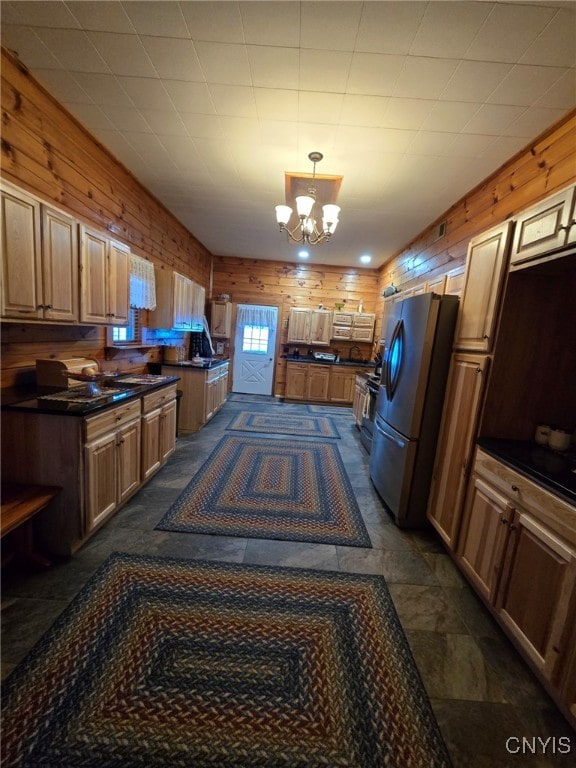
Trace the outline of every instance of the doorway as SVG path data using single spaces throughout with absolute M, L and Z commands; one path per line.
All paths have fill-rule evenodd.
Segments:
M 233 371 L 233 382 L 232 391 L 238 393 L 266 395 L 272 395 L 278 314 L 278 307 L 258 305 L 238 304 L 237 309 Z

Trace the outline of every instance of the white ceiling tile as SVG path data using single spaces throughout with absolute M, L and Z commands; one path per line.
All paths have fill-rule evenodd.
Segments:
M 480 158 L 485 158 L 499 165 L 503 163 L 525 147 L 526 141 L 524 137 L 512 136 L 500 136 L 495 138 L 493 142 L 480 156 Z
M 221 131 L 219 119 L 216 115 L 206 114 L 200 114 L 180 112 L 180 116 L 186 128 L 188 135 L 195 138 L 208 138 L 221 135 Z
M 487 19 L 466 53 L 465 58 L 470 59 L 491 60 L 497 62 L 510 62 L 517 61 L 542 32 L 555 13 L 555 9 L 538 6 L 522 5 L 520 14 L 513 3 L 494 3 Z
M 34 72 L 35 78 L 57 99 L 62 102 L 88 104 L 94 102 L 88 94 L 79 84 L 73 76 L 63 70 L 47 69 L 46 70 L 36 68 Z
M 336 142 L 336 137 L 338 130 L 338 126 L 325 124 L 312 124 L 299 122 L 297 132 L 298 136 L 297 153 L 300 159 L 298 165 L 305 168 L 310 172 L 312 167 L 308 159 L 308 154 L 312 151 L 321 151 L 324 155 L 327 162 L 329 157 Z M 327 173 L 331 172 L 326 169 L 326 163 L 323 162 L 322 172 Z
M 143 46 L 147 53 L 159 77 L 174 80 L 203 82 L 205 78 L 193 42 L 186 39 L 155 37 L 146 36 L 141 38 Z
M 479 108 L 481 104 L 469 102 L 460 102 L 438 101 L 433 104 L 431 110 L 420 126 L 422 130 L 454 132 L 460 131 L 470 120 Z
M 576 102 L 576 78 L 573 70 L 568 70 L 566 74 L 562 77 L 542 96 L 537 101 L 534 106 L 537 107 L 545 107 L 569 110 Z
M 400 130 L 381 128 L 370 128 L 351 126 L 339 126 L 337 130 L 338 142 L 350 148 L 357 148 L 370 147 L 373 151 L 394 152 L 405 152 L 408 146 L 415 136 L 415 132 L 408 130 Z
M 163 79 L 163 84 L 178 111 L 202 114 L 215 114 L 216 112 L 207 83 L 176 81 L 178 80 Z
M 248 45 L 247 50 L 253 83 L 256 87 L 294 89 L 298 89 L 299 77 L 299 51 L 295 48 L 288 48 Z
M 504 136 L 514 136 L 525 137 L 527 140 L 535 137 L 541 133 L 548 127 L 565 115 L 565 111 L 544 108 L 536 109 L 538 108 L 525 111 L 509 124 L 502 132 Z
M 258 119 L 239 117 L 225 116 L 220 118 L 220 124 L 223 136 L 226 142 L 250 144 L 258 146 L 260 142 L 260 125 Z
M 271 120 L 260 120 L 260 134 L 262 144 L 267 146 L 282 147 L 283 150 L 289 148 L 296 151 L 298 143 L 298 128 L 296 124 L 285 121 Z
M 492 92 L 496 89 L 512 68 L 512 64 L 475 61 L 461 61 L 458 65 L 439 97 L 441 100 L 459 101 L 482 102 L 486 100 Z
M 187 136 L 187 130 L 178 112 L 174 111 L 149 109 L 140 109 L 141 113 L 152 130 L 156 135 L 163 136 Z
M 269 119 L 289 121 L 293 120 L 297 114 L 298 106 L 298 94 L 297 90 L 276 89 L 255 88 L 253 92 L 256 104 L 257 114 L 261 120 Z
M 122 3 L 105 0 L 69 0 L 66 4 L 83 29 L 95 31 L 118 33 L 135 34 L 135 30 L 124 9 Z
M 370 53 L 405 54 L 409 52 L 427 6 L 429 2 L 365 2 L 363 6 L 356 47 L 356 51 Z
M 155 110 L 165 109 L 169 111 L 174 109 L 173 103 L 163 85 L 162 81 L 152 78 L 128 77 L 120 76 L 117 81 L 126 92 L 136 107 Z
M 333 13 L 329 10 L 324 2 L 316 2 L 312 1 L 301 3 L 301 39 L 300 43 L 303 48 L 324 49 L 342 51 L 354 51 L 362 10 L 362 3 L 341 1 L 338 5 L 338 13 Z
M 134 35 L 109 33 L 105 32 L 90 32 L 89 37 L 114 74 L 141 77 L 158 77 L 139 37 Z
M 305 122 L 336 123 L 339 121 L 343 99 L 343 94 L 321 93 L 309 91 L 300 91 L 299 96 L 298 115 L 298 119 Z
M 44 43 L 54 54 L 64 67 L 72 71 L 97 72 L 110 72 L 107 64 L 84 31 L 79 30 L 42 28 L 35 31 Z
M 73 77 L 94 102 L 99 105 L 133 107 L 133 103 L 116 76 L 110 74 L 88 73 L 74 73 Z
M 140 112 L 136 109 L 116 106 L 102 105 L 101 108 L 104 113 L 110 120 L 117 130 L 124 132 L 151 132 L 150 128 Z
M 458 134 L 452 133 L 424 131 L 417 132 L 407 149 L 406 154 L 413 155 L 438 156 L 446 155 L 449 151 L 454 141 Z M 424 175 L 423 178 L 431 178 Z
M 385 124 L 385 117 L 387 110 L 389 99 L 385 97 L 375 96 L 366 96 L 351 94 L 345 94 L 343 100 L 340 122 L 345 125 L 357 125 L 369 127 L 383 127 Z
M 300 31 L 301 27 L 300 12 L 301 2 L 240 2 L 239 5 L 246 44 L 285 47 L 298 47 L 300 43 Z
M 559 9 L 554 17 L 542 32 L 519 59 L 522 64 L 537 64 L 551 66 L 572 67 L 576 65 L 576 8 L 572 2 L 571 7 Z
M 194 140 L 190 137 L 179 137 L 171 137 L 170 141 L 166 143 L 166 150 L 171 159 L 178 165 L 183 162 L 189 167 L 193 165 L 201 168 L 203 165 Z
M 471 119 L 462 129 L 462 132 L 467 133 L 482 134 L 496 136 L 500 135 L 504 132 L 508 125 L 516 119 L 524 112 L 524 108 L 520 106 L 498 105 L 483 104 L 478 110 Z
M 303 49 L 300 52 L 300 78 L 299 87 L 303 90 L 344 93 L 350 69 L 352 54 L 346 52 Z
M 405 60 L 405 56 L 365 53 L 354 53 L 352 60 L 346 91 L 350 94 L 356 94 L 382 96 L 389 96 L 393 94 L 397 80 L 403 68 Z
M 137 0 L 131 0 L 124 3 L 124 8 L 138 34 L 148 36 L 160 36 L 170 38 L 186 38 L 190 37 L 180 6 L 177 2 L 160 2 L 156 0 L 148 0 L 144 2 Z
M 52 0 L 46 0 L 42 2 L 2 2 L 2 24 L 28 24 L 38 27 L 65 28 L 69 29 L 76 28 L 80 26 L 64 2 Z
M 488 103 L 506 104 L 526 106 L 530 106 L 542 96 L 567 72 L 563 68 L 516 65 L 488 99 Z
M 443 91 L 456 69 L 458 61 L 451 59 L 407 56 L 405 60 L 404 66 L 397 79 L 393 95 L 409 98 L 416 98 L 431 99 L 438 98 L 439 94 Z
M 254 96 L 254 89 L 250 87 L 213 84 L 209 86 L 210 93 L 218 115 L 223 115 L 240 117 L 257 118 L 257 113 L 256 104 Z
M 388 99 L 388 108 L 385 119 L 384 125 L 389 128 L 406 129 L 415 130 L 419 129 L 423 122 L 430 113 L 435 103 L 432 99 L 393 98 Z
M 246 47 L 241 45 L 205 42 L 197 42 L 195 46 L 199 61 L 207 82 L 231 85 L 252 85 L 252 81 Z
M 147 167 L 160 167 L 162 162 L 166 163 L 168 155 L 162 143 L 158 137 L 151 133 L 124 131 L 124 136 L 130 144 L 140 155 L 145 160 Z
M 77 103 L 64 103 L 67 109 L 91 132 L 96 134 L 100 131 L 113 131 L 114 127 L 110 120 L 104 113 L 99 106 L 93 104 Z
M 239 7 L 237 2 L 206 2 L 184 1 L 180 4 L 190 35 L 193 40 L 234 43 L 243 43 L 244 39 Z
M 449 157 L 454 166 L 458 167 L 458 159 L 464 157 L 471 158 L 476 157 L 484 151 L 493 143 L 494 139 L 492 135 L 466 134 L 461 133 L 452 135 L 452 142 L 443 154 Z
M 433 2 L 429 3 L 411 47 L 409 54 L 419 56 L 429 56 L 436 57 L 441 50 L 443 58 L 462 58 L 475 37 L 490 11 L 491 5 L 487 3 L 467 2 L 451 2 L 449 13 L 446 13 L 446 2 Z
M 11 51 L 30 69 L 63 69 L 63 65 L 36 34 L 34 30 L 28 27 L 2 24 L 0 28 L 2 46 Z
M 98 137 L 107 149 L 119 160 L 125 165 L 137 159 L 142 160 L 126 140 L 121 132 L 114 130 L 99 130 Z

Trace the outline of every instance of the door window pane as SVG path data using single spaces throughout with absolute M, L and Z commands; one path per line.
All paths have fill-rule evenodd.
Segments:
M 242 352 L 247 352 L 261 354 L 266 354 L 268 349 L 269 329 L 267 326 L 247 325 L 243 327 Z

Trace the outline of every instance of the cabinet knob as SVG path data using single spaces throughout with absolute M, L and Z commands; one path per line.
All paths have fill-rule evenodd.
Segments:
M 509 524 L 509 520 L 505 518 L 502 518 L 501 521 L 502 524 L 505 525 Z
M 516 493 L 520 492 L 520 490 L 518 486 L 514 485 L 512 485 L 511 488 L 512 491 Z
M 517 526 L 515 524 L 511 524 L 509 527 L 510 532 L 511 531 L 513 531 L 517 530 Z
M 476 373 L 478 374 L 482 373 L 482 369 L 479 367 L 476 368 Z
M 488 340 L 490 338 L 488 334 L 484 334 L 483 337 L 484 340 Z

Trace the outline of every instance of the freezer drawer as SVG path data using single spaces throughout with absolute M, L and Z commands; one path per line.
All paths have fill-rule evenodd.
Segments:
M 395 517 L 397 524 L 401 527 L 412 524 L 408 518 L 409 505 L 418 445 L 417 441 L 408 439 L 393 429 L 376 414 L 374 424 L 373 437 L 370 458 L 370 476 L 374 485 L 385 504 Z

